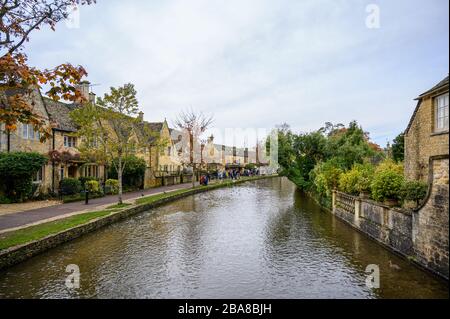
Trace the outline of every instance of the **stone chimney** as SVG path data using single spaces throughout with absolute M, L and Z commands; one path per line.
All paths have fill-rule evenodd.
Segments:
M 89 102 L 93 104 L 95 104 L 96 100 L 96 94 L 92 92 L 90 92 L 89 95 Z
M 140 122 L 143 122 L 144 120 L 144 114 L 141 110 L 138 114 L 138 118 Z
M 90 83 L 89 81 L 82 81 L 77 87 L 78 90 L 80 91 L 81 95 L 85 101 L 90 101 L 89 91 Z

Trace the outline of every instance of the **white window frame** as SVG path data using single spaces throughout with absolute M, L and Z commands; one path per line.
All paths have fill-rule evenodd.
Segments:
M 64 135 L 64 147 L 76 147 L 76 137 L 72 136 Z
M 449 93 L 445 93 L 434 98 L 434 119 L 435 123 L 434 130 L 436 132 L 444 132 L 449 130 Z

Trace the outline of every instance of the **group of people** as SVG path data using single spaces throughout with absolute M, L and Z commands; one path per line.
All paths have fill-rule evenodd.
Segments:
M 214 172 L 216 173 L 201 175 L 199 179 L 200 185 L 207 186 L 211 179 L 211 178 L 221 180 L 229 179 L 233 180 L 237 180 L 242 176 L 255 176 L 259 175 L 259 169 L 255 168 L 256 169 L 230 169 Z

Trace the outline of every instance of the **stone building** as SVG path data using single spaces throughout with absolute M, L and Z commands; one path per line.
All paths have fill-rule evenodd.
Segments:
M 139 113 L 139 123 L 136 124 L 136 133 L 142 144 L 147 145 L 143 149 L 137 152 L 136 156 L 143 158 L 146 162 L 147 167 L 144 179 L 144 188 L 154 187 L 164 185 L 181 183 L 180 175 L 182 170 L 182 164 L 179 159 L 175 146 L 175 142 L 172 138 L 170 129 L 166 120 L 163 122 L 146 122 L 143 118 L 143 112 Z
M 423 93 L 417 98 L 418 102 L 409 124 L 405 132 L 405 176 L 409 179 L 413 179 L 427 181 L 429 185 L 427 196 L 421 206 L 412 213 L 412 238 L 415 260 L 419 263 L 448 279 L 449 275 L 449 78 L 447 77 L 429 90 Z
M 52 125 L 52 132 L 51 137 L 41 143 L 39 132 L 35 131 L 31 125 L 19 123 L 17 130 L 13 132 L 4 132 L 0 129 L 0 152 L 11 152 L 15 151 L 32 152 L 36 152 L 49 157 L 49 161 L 37 173 L 33 179 L 33 183 L 37 184 L 37 192 L 44 194 L 51 192 L 56 193 L 59 187 L 59 181 L 64 178 L 70 177 L 77 178 L 82 176 L 102 179 L 104 175 L 104 171 L 103 166 L 93 163 L 89 163 L 80 159 L 79 153 L 76 148 L 78 143 L 77 139 L 74 135 L 76 128 L 70 117 L 69 113 L 80 105 L 73 103 L 70 104 L 54 101 L 41 95 L 40 91 L 36 89 L 31 91 L 26 97 L 33 106 L 34 110 L 43 118 L 46 123 Z M 85 98 L 89 99 L 89 82 L 83 82 L 79 90 L 86 95 Z M 5 95 L 12 94 L 18 94 L 13 92 L 4 92 Z
M 420 180 L 427 181 L 428 177 L 430 157 L 445 155 L 449 155 L 449 77 L 447 77 L 430 89 L 416 97 L 417 104 L 408 126 L 405 132 L 405 160 L 404 162 L 406 178 L 413 180 Z

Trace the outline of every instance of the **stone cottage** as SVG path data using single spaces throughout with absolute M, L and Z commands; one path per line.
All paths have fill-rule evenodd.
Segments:
M 449 276 L 449 78 L 447 77 L 429 90 L 423 93 L 417 98 L 418 102 L 405 133 L 405 175 L 407 179 L 428 181 L 429 186 L 427 196 L 421 207 L 412 213 L 412 238 L 416 261 L 446 278 Z
M 44 194 L 51 192 L 56 193 L 59 187 L 59 181 L 63 178 L 71 177 L 76 178 L 83 176 L 95 177 L 101 179 L 103 178 L 104 172 L 103 166 L 81 160 L 78 152 L 76 148 L 78 143 L 77 139 L 74 135 L 76 128 L 69 115 L 71 111 L 80 105 L 74 103 L 70 103 L 57 102 L 41 95 L 40 90 L 36 89 L 31 91 L 26 97 L 33 106 L 34 110 L 42 117 L 47 124 L 51 123 L 52 127 L 52 133 L 50 138 L 41 143 L 39 132 L 35 131 L 31 125 L 19 123 L 17 130 L 13 132 L 4 132 L 0 129 L 0 152 L 11 152 L 15 151 L 32 152 L 37 152 L 48 157 L 49 161 L 38 171 L 33 179 L 33 183 L 38 185 L 37 192 Z M 89 82 L 83 82 L 80 87 L 80 91 L 84 94 L 86 99 L 89 99 Z M 4 92 L 3 94 L 17 94 L 13 92 Z

